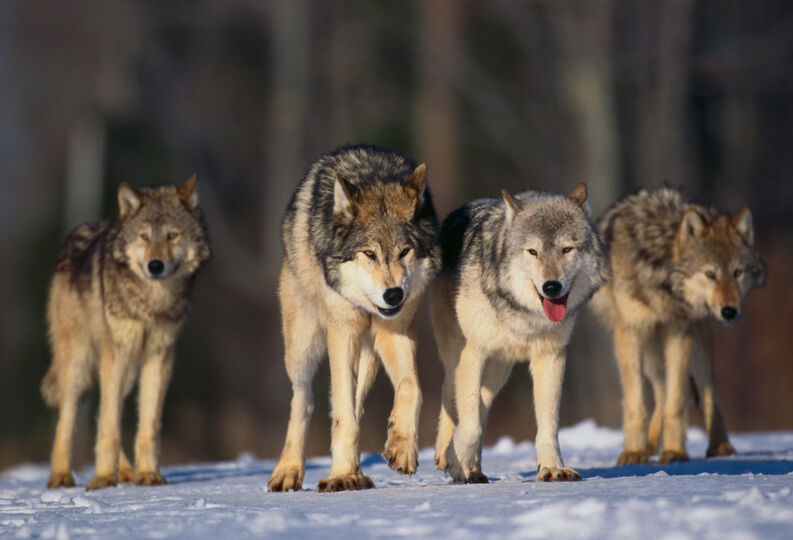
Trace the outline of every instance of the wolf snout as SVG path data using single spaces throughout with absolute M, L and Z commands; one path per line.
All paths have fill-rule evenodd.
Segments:
M 398 306 L 402 301 L 404 297 L 404 291 L 402 287 L 392 287 L 385 290 L 383 297 L 384 301 L 390 306 Z
M 148 262 L 147 268 L 151 276 L 156 277 L 160 277 L 165 269 L 165 265 L 163 261 L 158 259 L 155 259 Z
M 550 280 L 545 282 L 542 286 L 543 293 L 549 298 L 554 298 L 558 297 L 562 290 L 562 284 L 559 282 L 554 280 Z
M 721 308 L 720 314 L 722 318 L 726 321 L 732 321 L 738 317 L 739 313 L 738 308 L 729 305 Z

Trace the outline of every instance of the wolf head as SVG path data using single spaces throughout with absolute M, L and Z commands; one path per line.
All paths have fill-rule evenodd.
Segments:
M 333 251 L 337 260 L 333 267 L 331 282 L 337 292 L 358 307 L 387 319 L 397 317 L 408 298 L 421 293 L 439 264 L 437 240 L 434 228 L 434 215 L 426 188 L 426 166 L 421 164 L 401 182 L 384 182 L 374 181 L 356 185 L 337 173 L 335 179 L 333 203 L 334 226 Z
M 670 288 L 675 296 L 684 300 L 694 311 L 702 316 L 709 314 L 722 323 L 728 324 L 737 320 L 741 313 L 741 304 L 745 295 L 750 289 L 763 285 L 765 281 L 765 266 L 754 248 L 754 235 L 751 212 L 747 206 L 732 216 L 723 215 L 705 216 L 697 209 L 691 208 L 685 212 L 676 235 L 673 250 L 674 267 L 670 277 Z
M 120 184 L 118 191 L 119 217 L 119 232 L 113 244 L 113 259 L 128 266 L 132 272 L 142 279 L 153 280 L 163 280 L 176 276 L 186 276 L 194 273 L 211 256 L 206 231 L 198 205 L 198 196 L 195 188 L 197 177 L 193 176 L 181 186 L 165 186 L 135 190 L 125 183 Z
M 581 184 L 567 196 L 545 194 L 531 198 L 516 198 L 503 190 L 502 195 L 505 205 L 504 238 L 505 252 L 502 257 L 505 270 L 506 286 L 512 295 L 524 306 L 543 312 L 551 322 L 563 321 L 569 306 L 574 307 L 586 301 L 607 279 L 607 267 L 603 245 L 590 220 L 590 210 L 586 200 L 586 184 Z

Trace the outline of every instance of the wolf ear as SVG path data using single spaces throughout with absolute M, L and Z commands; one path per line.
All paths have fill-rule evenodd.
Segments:
M 591 209 L 587 201 L 587 187 L 585 183 L 581 183 L 567 196 L 571 200 L 584 210 L 587 217 L 591 217 Z
M 730 222 L 736 230 L 750 246 L 754 246 L 754 234 L 752 217 L 751 212 L 748 206 L 744 206 L 740 211 L 730 218 Z
M 355 202 L 352 196 L 355 187 L 343 178 L 341 174 L 337 173 L 334 188 L 334 216 L 343 221 L 349 221 L 354 217 L 355 211 Z
M 184 184 L 177 188 L 182 202 L 187 208 L 192 210 L 198 206 L 198 195 L 195 189 L 197 181 L 197 174 L 194 173 Z
M 684 214 L 678 233 L 679 242 L 683 243 L 691 239 L 703 236 L 708 231 L 708 226 L 703 216 L 696 209 L 688 209 Z
M 506 190 L 502 190 L 502 197 L 506 205 L 506 221 L 507 223 L 511 222 L 515 215 L 515 214 L 519 212 L 521 208 L 521 204 Z
M 120 218 L 124 219 L 134 213 L 143 203 L 143 197 L 130 186 L 126 182 L 122 182 L 119 186 L 117 194 Z
M 416 167 L 409 177 L 405 180 L 404 185 L 405 193 L 416 201 L 416 207 L 418 208 L 423 201 L 425 188 L 426 170 L 427 169 L 426 165 L 422 163 Z

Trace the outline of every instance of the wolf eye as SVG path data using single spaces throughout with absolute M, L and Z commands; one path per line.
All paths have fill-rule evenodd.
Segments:
M 408 255 L 408 254 L 411 250 L 411 248 L 409 247 L 407 247 L 400 252 L 399 257 L 401 259 Z
M 372 260 L 376 260 L 376 255 L 374 251 L 372 250 L 363 250 L 364 255 L 365 255 Z
M 712 271 L 706 271 L 705 274 L 708 279 L 712 280 L 716 280 L 716 276 L 714 272 Z
M 733 274 L 736 279 L 740 277 L 743 273 L 742 269 L 738 268 L 739 269 L 735 269 Z
M 570 246 L 569 246 L 562 248 L 562 253 L 565 254 L 566 254 L 572 251 L 574 248 Z
M 537 251 L 534 249 L 527 249 L 528 253 L 534 256 L 537 256 Z
M 179 233 L 177 232 L 173 232 L 173 231 L 167 233 L 167 239 L 170 241 L 176 239 L 179 235 Z
M 150 239 L 150 237 L 148 233 L 142 233 L 141 232 L 140 237 L 143 241 L 148 242 Z

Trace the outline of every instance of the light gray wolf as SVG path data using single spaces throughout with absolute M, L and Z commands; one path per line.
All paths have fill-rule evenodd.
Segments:
M 279 286 L 285 349 L 285 366 L 294 390 L 285 443 L 279 460 L 268 481 L 270 491 L 301 490 L 305 466 L 305 444 L 310 416 L 313 410 L 312 379 L 325 350 L 329 356 L 332 429 L 332 462 L 330 475 L 319 483 L 319 492 L 372 488 L 372 481 L 360 472 L 359 421 L 363 413 L 363 401 L 382 362 L 395 388 L 394 405 L 388 421 L 388 435 L 384 453 L 390 467 L 406 475 L 417 472 L 417 427 L 421 398 L 415 361 L 416 341 L 414 318 L 423 292 L 441 264 L 437 235 L 437 220 L 426 181 L 426 165 L 418 165 L 398 152 L 366 145 L 345 146 L 320 157 L 308 170 L 288 206 L 282 226 L 283 258 Z
M 623 394 L 624 451 L 618 456 L 617 465 L 645 463 L 658 449 L 662 438 L 661 463 L 688 459 L 685 442 L 690 377 L 697 388 L 709 439 L 707 456 L 733 454 L 713 387 L 710 363 L 703 340 L 703 323 L 709 315 L 723 324 L 731 324 L 740 317 L 742 299 L 751 288 L 762 285 L 765 279 L 765 267 L 754 247 L 754 236 L 751 213 L 747 206 L 732 216 L 720 214 L 713 209 L 689 203 L 675 190 L 664 188 L 653 192 L 642 191 L 618 201 L 598 221 L 599 230 L 607 249 L 611 280 L 595 295 L 592 308 L 612 329 Z M 643 391 L 643 372 L 653 387 L 655 406 L 648 428 Z
M 447 217 L 441 227 L 442 268 L 431 289 L 431 309 L 434 331 L 445 373 L 435 455 L 436 467 L 449 472 L 455 483 L 479 483 L 488 481 L 481 468 L 482 437 L 492 402 L 510 374 L 514 362 L 528 361 L 533 382 L 535 411 L 538 427 L 536 440 L 539 481 L 580 480 L 577 472 L 563 465 L 558 442 L 558 419 L 567 345 L 579 309 L 606 280 L 605 253 L 590 217 L 585 184 L 579 185 L 569 196 L 526 190 L 514 196 L 503 190 L 501 199 L 481 199 L 462 206 Z
M 199 208 L 195 175 L 182 185 L 134 189 L 124 182 L 118 188 L 119 215 L 112 219 L 79 226 L 69 235 L 60 251 L 49 289 L 47 316 L 53 362 L 43 380 L 41 388 L 45 403 L 59 411 L 47 488 L 76 485 L 71 470 L 72 444 L 76 413 L 81 399 L 98 379 L 100 396 L 95 472 L 86 489 L 106 488 L 120 481 L 132 481 L 140 485 L 157 485 L 166 483 L 158 468 L 159 438 L 162 407 L 174 360 L 174 344 L 187 312 L 196 272 L 211 257 L 206 228 Z M 121 448 L 120 421 L 123 401 L 138 379 L 139 383 L 139 425 L 135 443 L 134 469 Z

